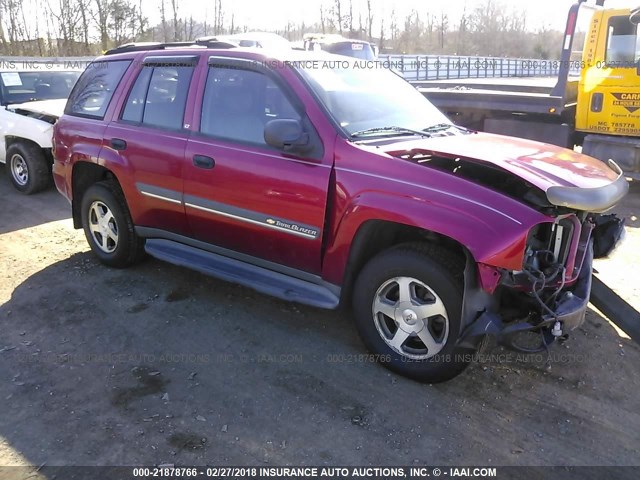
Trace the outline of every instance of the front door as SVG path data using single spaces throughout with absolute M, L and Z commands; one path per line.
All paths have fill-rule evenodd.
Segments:
M 204 89 L 198 134 L 192 135 L 187 145 L 184 178 L 184 199 L 188 221 L 196 239 L 248 256 L 250 260 L 263 260 L 312 273 L 319 273 L 321 266 L 321 249 L 331 165 L 323 158 L 320 140 L 299 102 L 275 73 L 262 66 L 229 64 L 223 59 L 209 65 Z M 314 154 L 304 156 L 287 153 L 268 146 L 264 140 L 264 125 L 272 119 L 296 119 L 302 122 L 312 141 L 319 145 Z

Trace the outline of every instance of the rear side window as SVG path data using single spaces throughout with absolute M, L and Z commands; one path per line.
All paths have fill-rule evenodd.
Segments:
M 125 121 L 157 127 L 177 130 L 182 128 L 187 96 L 192 75 L 194 70 L 194 66 L 166 65 L 143 67 L 129 94 L 121 119 Z
M 112 97 L 124 73 L 130 64 L 131 60 L 118 60 L 120 61 L 95 62 L 89 65 L 78 81 L 70 96 L 65 109 L 65 114 L 89 117 L 99 119 L 103 118 Z

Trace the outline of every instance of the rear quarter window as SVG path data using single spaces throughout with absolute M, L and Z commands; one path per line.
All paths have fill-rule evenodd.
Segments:
M 66 105 L 65 114 L 99 119 L 103 118 L 113 95 L 120 81 L 131 62 L 130 60 L 111 61 L 95 62 L 89 65 L 78 81 L 71 94 Z

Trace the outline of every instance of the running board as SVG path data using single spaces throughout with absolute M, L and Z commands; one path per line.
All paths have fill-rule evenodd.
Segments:
M 183 266 L 213 277 L 232 282 L 251 288 L 259 292 L 285 300 L 327 309 L 336 309 L 339 303 L 339 297 L 326 287 L 280 273 L 261 267 L 166 239 L 147 239 L 145 249 L 148 254 L 156 258 L 179 266 Z

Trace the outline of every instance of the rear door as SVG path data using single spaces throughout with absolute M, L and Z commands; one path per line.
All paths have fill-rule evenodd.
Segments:
M 299 99 L 276 72 L 259 63 L 211 57 L 206 77 L 200 114 L 194 116 L 198 126 L 187 145 L 184 178 L 184 199 L 190 226 L 197 239 L 222 248 L 250 256 L 255 260 L 263 260 L 318 274 L 321 264 L 321 248 L 332 160 L 324 158 L 322 144 Z M 300 155 L 279 151 L 264 142 L 264 126 L 272 119 L 299 119 L 317 147 L 310 155 Z
M 109 125 L 104 136 L 105 149 L 110 149 L 112 154 L 119 156 L 127 171 L 126 176 L 128 181 L 126 194 L 134 222 L 138 226 L 168 231 L 188 236 L 189 231 L 182 202 L 182 174 L 185 150 L 189 133 L 184 117 L 189 115 L 187 108 L 191 82 L 198 59 L 197 55 L 165 56 L 149 56 L 144 58 L 134 81 L 123 103 L 119 113 Z

